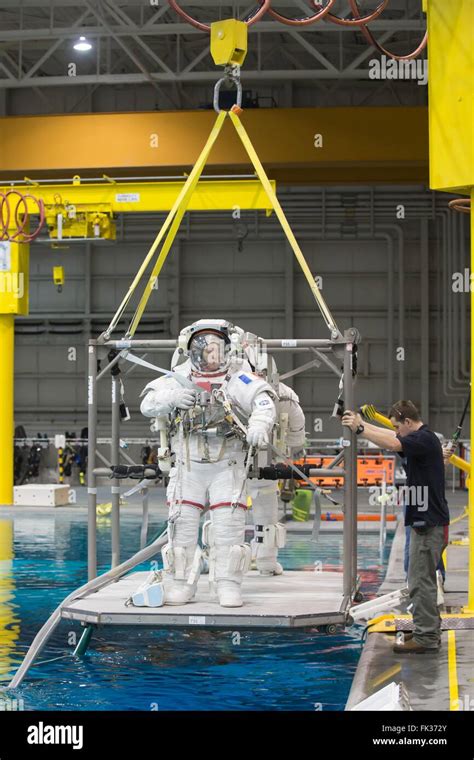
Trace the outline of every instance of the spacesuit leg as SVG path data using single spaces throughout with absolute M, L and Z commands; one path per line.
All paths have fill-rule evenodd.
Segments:
M 201 551 L 198 545 L 198 540 L 200 516 L 205 504 L 207 485 L 200 476 L 199 465 L 193 465 L 192 473 L 183 467 L 179 476 L 176 468 L 172 468 L 167 493 L 167 500 L 170 507 L 168 525 L 168 542 L 162 549 L 164 572 L 165 604 L 184 604 L 192 600 L 195 594 L 201 566 Z
M 207 522 L 203 531 L 203 538 L 209 546 L 209 582 L 216 585 L 219 604 L 226 607 L 242 606 L 241 589 L 242 580 L 250 565 L 251 553 L 250 546 L 245 541 L 246 506 L 245 473 L 243 463 L 243 455 L 234 465 L 231 460 L 225 460 L 217 465 L 218 470 L 210 485 L 209 494 L 211 520 Z M 232 505 L 238 498 L 238 505 L 234 509 Z
M 257 568 L 262 575 L 279 575 L 283 573 L 283 569 L 278 560 L 278 549 L 285 545 L 286 530 L 283 524 L 278 523 L 278 487 L 277 482 L 267 481 L 250 481 L 249 488 L 252 504 L 253 521 L 255 526 L 255 537 L 252 542 L 252 553 L 256 560 Z

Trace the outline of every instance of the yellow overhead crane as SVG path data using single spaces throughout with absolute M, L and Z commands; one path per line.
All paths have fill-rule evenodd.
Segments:
M 172 209 L 183 188 L 184 180 L 146 181 L 121 181 L 106 177 L 98 181 L 83 180 L 76 175 L 70 183 L 46 183 L 30 180 L 26 186 L 29 193 L 45 204 L 45 219 L 51 241 L 115 239 L 115 220 L 117 213 L 162 212 Z M 2 454 L 2 465 L 0 469 L 0 504 L 13 504 L 14 380 L 14 315 L 27 315 L 29 311 L 29 243 L 3 239 L 0 243 L 0 383 L 2 403 L 2 412 L 0 416 L 0 450 Z M 219 210 L 232 212 L 237 207 L 242 210 L 264 210 L 267 214 L 271 213 L 272 205 L 260 182 L 252 179 L 204 179 L 196 187 L 186 207 L 191 211 Z M 27 201 L 27 210 L 30 215 L 38 213 L 38 205 L 30 197 Z M 11 186 L 2 186 L 0 192 L 6 194 Z M 9 231 L 14 235 L 17 229 L 13 224 Z M 275 191 L 275 183 L 271 182 L 271 188 Z

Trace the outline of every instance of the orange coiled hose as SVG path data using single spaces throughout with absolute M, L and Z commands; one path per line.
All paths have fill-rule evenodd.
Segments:
M 349 6 L 352 12 L 352 18 L 347 18 L 332 14 L 330 11 L 336 0 L 328 0 L 324 5 L 313 0 L 309 0 L 310 4 L 315 12 L 307 16 L 296 18 L 290 18 L 278 12 L 271 7 L 271 0 L 261 0 L 257 8 L 245 19 L 245 23 L 249 26 L 261 19 L 266 12 L 278 21 L 286 25 L 295 27 L 307 26 L 323 19 L 332 23 L 346 27 L 352 27 L 359 28 L 369 44 L 374 46 L 380 52 L 395 60 L 410 60 L 417 57 L 426 46 L 427 42 L 427 31 L 418 46 L 411 52 L 401 56 L 391 52 L 378 42 L 366 25 L 379 17 L 388 4 L 390 0 L 382 0 L 374 10 L 362 16 L 357 0 L 348 0 Z M 186 21 L 201 31 L 210 32 L 210 25 L 200 22 L 182 9 L 176 0 L 168 0 L 170 7 L 174 10 Z
M 40 233 L 45 221 L 45 210 L 43 201 L 28 193 L 23 193 L 15 189 L 10 189 L 6 193 L 0 192 L 0 240 L 24 243 L 29 243 L 36 239 Z M 33 231 L 29 231 L 30 213 L 28 209 L 28 199 L 38 206 L 39 221 L 37 227 Z

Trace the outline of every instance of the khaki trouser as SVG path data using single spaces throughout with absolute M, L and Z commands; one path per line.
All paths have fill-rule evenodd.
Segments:
M 446 545 L 444 525 L 425 528 L 411 528 L 408 576 L 408 587 L 411 601 L 413 605 L 414 637 L 415 642 L 428 648 L 438 648 L 440 641 L 441 620 L 437 603 L 437 584 L 436 569 Z

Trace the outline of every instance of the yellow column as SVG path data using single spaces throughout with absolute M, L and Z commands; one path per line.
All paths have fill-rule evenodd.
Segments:
M 474 613 L 474 477 L 469 477 L 469 496 L 468 500 L 469 508 L 469 513 L 468 517 L 469 525 L 469 569 L 468 592 L 468 609 L 463 611 Z M 474 271 L 474 188 L 471 188 L 471 256 L 470 269 L 471 279 L 470 296 L 471 318 L 471 352 L 470 356 L 471 370 L 471 383 L 474 376 L 474 292 L 472 282 Z M 474 460 L 473 452 L 474 448 L 474 415 L 472 393 L 471 394 L 470 417 L 470 442 L 471 450 L 470 455 L 471 471 L 473 466 Z
M 13 460 L 14 408 L 13 380 L 14 376 L 14 315 L 0 314 L 0 402 L 1 406 L 0 421 L 0 450 L 2 454 L 2 464 L 0 468 L 0 504 L 13 504 Z
M 0 504 L 13 504 L 14 428 L 14 314 L 28 314 L 29 244 L 1 241 L 0 246 L 0 449 L 1 455 L 0 478 Z
M 448 3 L 444 0 L 423 0 L 423 9 L 427 14 L 428 30 L 429 82 L 430 188 L 471 197 L 471 208 L 474 201 L 474 146 L 473 133 L 474 103 L 472 89 L 474 70 L 474 2 L 470 0 L 458 0 Z M 468 579 L 468 611 L 474 614 L 474 477 L 469 477 L 469 533 L 470 537 Z M 471 383 L 474 377 L 474 295 L 471 291 Z M 471 402 L 470 438 L 471 442 L 471 472 L 474 465 L 474 418 L 473 403 Z M 473 214 L 471 211 L 471 277 L 474 273 L 474 229 Z

